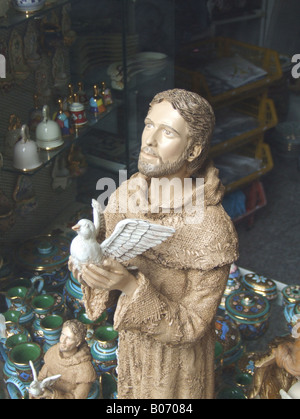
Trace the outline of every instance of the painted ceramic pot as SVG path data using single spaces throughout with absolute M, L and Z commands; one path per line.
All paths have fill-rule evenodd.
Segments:
M 14 366 L 17 376 L 13 376 L 9 378 L 6 382 L 7 390 L 9 394 L 11 399 L 23 399 L 28 397 L 28 388 L 33 379 L 32 371 L 28 361 L 32 361 L 37 372 L 39 372 L 41 365 L 42 353 L 42 349 L 38 344 L 31 342 L 24 342 L 26 343 L 21 343 L 12 348 L 9 353 L 9 357 L 10 363 Z
M 247 394 L 250 387 L 252 383 L 253 379 L 252 375 L 248 373 L 244 372 L 237 372 L 234 379 L 235 379 L 235 385 L 242 390 L 245 395 L 246 399 L 247 398 Z
M 100 399 L 117 399 L 117 383 L 112 374 L 107 372 L 105 372 L 100 375 L 99 379 L 100 389 Z
M 223 365 L 229 365 L 235 362 L 243 355 L 244 351 L 244 347 L 240 333 L 237 325 L 227 316 L 216 316 L 215 325 L 216 340 L 222 347 L 223 356 L 222 354 L 223 361 Z
M 46 2 L 46 0 L 13 0 L 13 4 L 15 9 L 21 12 L 28 13 L 37 12 L 35 11 L 41 10 L 44 6 Z
M 118 332 L 114 330 L 110 324 L 105 326 L 101 326 L 96 329 L 94 334 L 95 340 L 91 348 L 91 354 L 93 358 L 93 362 L 97 373 L 99 375 L 104 372 L 108 372 L 117 366 L 117 346 Z
M 285 305 L 294 304 L 300 303 L 300 285 L 288 285 L 282 289 L 283 302 Z
M 99 386 L 99 382 L 97 379 L 92 385 L 89 393 L 87 399 L 92 400 L 99 399 L 100 391 Z
M 70 107 L 71 119 L 73 124 L 77 129 L 86 125 L 88 121 L 87 119 L 84 105 L 78 102 L 75 102 L 70 105 Z
M 27 298 L 29 299 L 39 294 L 43 291 L 45 283 L 44 278 L 38 275 L 29 278 L 27 277 L 17 277 L 15 276 L 10 282 L 10 286 L 5 288 L 6 293 L 9 288 L 16 287 L 25 287 L 27 291 Z
M 287 322 L 288 329 L 292 332 L 292 330 L 296 324 L 300 324 L 300 302 L 296 304 L 289 304 L 284 306 L 284 316 Z
M 242 283 L 245 289 L 262 295 L 270 301 L 274 300 L 278 297 L 277 287 L 276 283 L 272 280 L 261 275 L 255 274 L 247 274 L 242 277 Z
M 91 345 L 93 344 L 95 339 L 94 334 L 95 336 L 95 330 L 99 327 L 105 325 L 108 315 L 106 311 L 104 311 L 100 317 L 97 320 L 93 321 L 89 319 L 84 309 L 82 311 L 78 313 L 77 319 L 81 322 L 86 325 L 87 331 L 86 336 L 86 340 L 89 346 L 93 346 Z
M 69 272 L 68 278 L 67 280 L 63 291 L 64 301 L 67 308 L 73 315 L 76 319 L 77 318 L 79 313 L 84 309 L 83 299 L 83 295 L 80 284 L 73 275 L 73 274 Z
M 215 343 L 215 353 L 214 362 L 215 372 L 223 366 L 223 348 L 221 344 L 217 340 Z
M 44 342 L 43 349 L 44 353 L 52 346 L 59 342 L 60 337 L 64 321 L 63 317 L 58 315 L 52 315 L 50 314 L 40 321 L 40 327 L 44 337 Z
M 238 291 L 243 289 L 243 285 L 241 283 L 238 278 L 230 278 L 229 276 L 226 287 L 219 306 L 220 309 L 225 310 L 225 303 L 228 296 L 234 292 Z
M 4 380 L 7 382 L 7 380 L 13 377 L 17 379 L 18 381 L 18 378 L 15 366 L 14 365 L 10 360 L 8 356 L 3 366 L 3 370 L 2 371 Z
M 26 325 L 30 324 L 34 317 L 33 311 L 29 303 L 27 292 L 27 288 L 20 286 L 16 286 L 9 289 L 6 293 L 6 299 L 7 305 L 10 310 L 19 312 L 20 316 L 18 322 L 22 325 Z
M 6 297 L 6 302 L 8 309 L 12 311 L 16 311 L 20 313 L 18 320 L 18 324 L 28 326 L 33 321 L 34 315 L 32 308 L 30 304 L 31 300 L 33 296 L 41 292 L 43 288 L 44 284 L 43 278 L 39 276 L 36 276 L 29 279 L 23 278 L 14 279 L 11 283 L 12 287 L 4 292 Z
M 60 235 L 46 235 L 33 238 L 26 241 L 17 248 L 15 253 L 17 266 L 21 271 L 32 275 L 37 273 L 42 276 L 45 282 L 44 290 L 51 292 L 63 287 L 69 275 L 68 265 L 67 267 L 70 251 L 70 240 L 64 236 Z
M 37 296 L 32 300 L 31 305 L 33 309 L 35 319 L 34 319 L 32 327 L 32 335 L 33 341 L 37 342 L 38 344 L 43 345 L 44 341 L 44 335 L 40 324 L 41 320 L 45 318 L 45 317 L 53 312 L 55 305 L 55 299 L 52 295 L 48 294 L 44 294 Z
M 21 313 L 17 311 L 9 310 L 4 313 L 6 332 L 5 330 L 6 339 L 0 339 L 0 360 L 4 363 L 7 359 L 8 353 L 11 348 L 14 341 L 14 336 L 18 336 L 22 335 L 26 336 L 28 342 L 32 339 L 28 329 L 18 323 Z
M 247 340 L 257 339 L 265 333 L 268 326 L 270 314 L 270 305 L 267 299 L 262 295 L 248 291 L 237 291 L 229 296 L 226 300 L 226 312 L 231 319 L 237 324 L 242 337 Z
M 25 333 L 21 333 L 13 335 L 7 339 L 5 343 L 6 349 L 6 353 L 4 359 L 3 373 L 4 377 L 7 381 L 10 377 L 17 377 L 17 373 L 14 365 L 9 359 L 8 355 L 9 351 L 17 345 L 23 343 L 31 342 L 31 337 L 29 334 Z
M 242 389 L 237 386 L 231 385 L 233 386 L 227 386 L 223 388 L 217 393 L 216 398 L 217 399 L 246 399 L 246 397 Z

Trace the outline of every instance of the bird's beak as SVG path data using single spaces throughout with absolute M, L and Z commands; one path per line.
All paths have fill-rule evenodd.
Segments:
M 77 224 L 72 227 L 72 228 L 74 231 L 78 231 L 80 228 L 79 224 Z

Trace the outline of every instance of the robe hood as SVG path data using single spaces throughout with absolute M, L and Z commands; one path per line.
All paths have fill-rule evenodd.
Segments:
M 167 267 L 179 269 L 195 269 L 206 270 L 232 263 L 238 259 L 238 245 L 237 234 L 230 218 L 225 211 L 221 204 L 225 189 L 220 180 L 216 169 L 210 160 L 192 180 L 193 187 L 187 195 L 171 202 L 169 208 L 152 208 L 148 198 L 148 180 L 144 175 L 137 173 L 121 185 L 111 197 L 105 212 L 107 237 L 111 234 L 117 222 L 126 218 L 136 218 L 145 219 L 150 222 L 172 227 L 175 229 L 175 234 L 166 241 L 142 254 L 144 257 L 155 260 Z M 186 210 L 186 204 L 194 201 L 192 214 Z M 196 200 L 198 194 L 199 200 L 199 205 L 195 205 Z M 120 202 L 123 207 L 120 211 Z

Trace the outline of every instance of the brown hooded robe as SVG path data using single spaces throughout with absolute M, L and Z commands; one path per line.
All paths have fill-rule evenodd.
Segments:
M 131 298 L 123 294 L 119 297 L 114 318 L 114 328 L 119 331 L 118 366 L 118 398 L 173 399 L 214 398 L 214 345 L 215 339 L 214 318 L 227 282 L 230 266 L 238 257 L 238 247 L 236 231 L 229 217 L 225 212 L 221 204 L 224 189 L 212 164 L 208 164 L 198 176 L 204 178 L 204 219 L 198 224 L 185 224 L 186 212 L 152 213 L 144 209 L 147 204 L 146 192 L 141 188 L 139 193 L 141 212 L 133 213 L 128 209 L 126 213 L 118 213 L 118 196 L 125 192 L 131 179 L 146 178 L 138 173 L 122 185 L 111 197 L 105 212 L 106 236 L 110 235 L 118 221 L 127 218 L 139 218 L 175 228 L 175 234 L 165 242 L 130 261 L 130 265 L 136 265 L 140 269 L 137 277 L 138 287 Z M 113 292 L 92 289 L 82 285 L 85 306 L 89 317 L 95 320 L 110 302 Z M 129 190 L 128 208 L 133 196 Z

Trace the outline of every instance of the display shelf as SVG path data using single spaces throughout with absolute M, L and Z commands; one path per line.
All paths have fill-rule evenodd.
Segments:
M 273 50 L 245 43 L 228 38 L 216 37 L 208 40 L 187 45 L 180 52 L 176 62 L 175 71 L 175 81 L 176 85 L 189 90 L 195 91 L 203 96 L 216 108 L 232 102 L 260 93 L 269 85 L 283 76 L 278 53 Z
M 232 219 L 232 220 L 236 225 L 242 221 L 246 221 L 248 228 L 252 227 L 254 223 L 254 216 L 257 211 L 261 209 L 267 205 L 267 201 L 263 185 L 257 178 L 249 185 L 245 188 L 242 189 L 245 195 L 245 206 L 246 210 L 245 213 Z
M 241 22 L 250 20 L 255 19 L 260 19 L 265 16 L 265 12 L 262 10 L 259 9 L 255 10 L 251 11 L 253 12 L 241 14 L 233 17 L 217 17 L 213 19 L 212 25 L 214 26 L 225 25 L 231 23 Z
M 278 122 L 276 110 L 273 101 L 267 98 L 266 95 L 246 99 L 234 105 L 229 109 L 216 111 L 216 126 L 215 133 L 213 137 L 209 156 L 213 158 L 219 155 L 232 150 L 254 139 L 252 138 L 264 132 L 267 130 L 276 126 Z M 220 123 L 220 129 L 218 122 L 219 122 L 218 118 L 222 119 L 225 114 L 224 129 Z M 234 122 L 234 117 L 238 118 L 236 124 Z M 214 138 L 219 142 L 214 142 Z M 230 118 L 228 122 L 226 118 Z
M 7 13 L 7 17 L 0 17 L 0 29 L 10 29 L 27 21 L 31 19 L 37 19 L 41 18 L 53 10 L 66 4 L 71 3 L 71 0 L 58 0 L 54 3 L 46 4 L 41 10 L 34 12 L 28 14 L 17 10 L 11 5 Z
M 215 164 L 218 169 L 219 167 L 221 180 L 225 187 L 225 193 L 231 192 L 239 188 L 244 187 L 268 172 L 273 168 L 273 161 L 269 145 L 263 142 L 263 136 L 259 135 L 252 143 L 237 150 L 236 153 L 231 155 L 225 154 L 220 158 L 215 159 Z M 226 172 L 222 180 L 222 170 L 224 167 L 224 161 L 226 164 L 236 160 L 237 164 L 236 168 L 230 165 L 226 166 L 232 169 L 233 174 L 225 178 Z M 247 160 L 244 164 L 242 158 L 244 157 L 249 158 L 250 164 L 254 163 L 253 167 L 257 169 L 251 169 L 251 166 Z M 238 175 L 244 171 L 245 167 L 246 167 L 247 174 L 243 176 Z M 241 162 L 239 162 L 238 156 L 241 156 Z M 229 181 L 225 180 L 229 178 Z
M 76 142 L 76 143 L 80 144 L 83 139 L 89 134 L 90 130 L 97 126 L 99 124 L 112 112 L 117 108 L 123 104 L 120 100 L 115 100 L 113 104 L 109 106 L 107 106 L 107 110 L 96 118 L 92 117 L 87 113 L 88 123 L 83 127 L 75 130 L 75 134 L 71 136 L 64 138 L 64 144 L 60 147 L 53 150 L 44 150 L 40 149 L 39 154 L 42 164 L 42 165 L 37 168 L 33 170 L 27 171 L 23 171 L 13 168 L 13 161 L 8 159 L 4 159 L 4 164 L 2 170 L 4 171 L 22 174 L 31 176 L 37 173 L 44 167 L 51 163 L 54 159 L 65 151 L 69 149 L 72 144 Z M 34 139 L 34 136 L 31 137 Z

